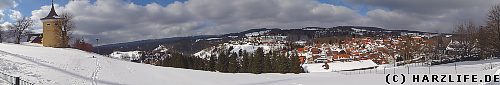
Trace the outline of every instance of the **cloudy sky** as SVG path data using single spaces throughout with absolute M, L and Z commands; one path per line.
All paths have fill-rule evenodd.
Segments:
M 54 0 L 56 8 L 58 13 L 65 12 L 73 13 L 77 29 L 75 32 L 76 36 L 91 39 L 100 38 L 105 44 L 151 39 L 174 37 L 213 34 L 222 34 L 242 31 L 255 28 L 300 28 L 309 26 L 328 27 L 343 25 L 370 26 L 382 27 L 388 29 L 402 29 L 435 32 L 451 32 L 453 25 L 468 20 L 474 21 L 477 23 L 484 23 L 487 13 L 491 6 L 498 4 L 500 0 Z M 46 16 L 50 9 L 51 0 L 0 0 L 0 26 L 12 24 L 15 19 L 22 17 L 30 17 L 36 20 L 36 24 L 33 28 L 33 30 L 41 31 L 41 23 L 39 19 Z

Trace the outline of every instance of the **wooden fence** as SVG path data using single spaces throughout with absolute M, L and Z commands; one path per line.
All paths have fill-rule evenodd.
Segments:
M 34 84 L 29 82 L 25 80 L 20 78 L 21 77 L 15 76 L 14 76 L 7 74 L 3 72 L 0 72 L 0 79 L 2 79 L 9 83 L 9 84 L 14 85 L 34 85 Z

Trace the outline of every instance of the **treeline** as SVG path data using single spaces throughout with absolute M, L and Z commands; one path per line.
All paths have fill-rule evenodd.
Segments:
M 462 48 L 458 54 L 460 56 L 468 56 L 478 54 L 478 57 L 479 55 L 481 59 L 491 58 L 494 56 L 499 56 L 500 54 L 500 4 L 497 4 L 490 9 L 487 15 L 487 17 L 486 24 L 480 25 L 482 24 L 476 24 L 475 22 L 471 21 L 467 21 L 460 23 L 455 26 L 455 30 L 452 32 L 456 35 L 454 35 L 453 40 L 455 40 L 461 43 Z
M 231 46 L 230 48 L 216 51 L 219 53 L 202 58 L 194 56 L 185 56 L 179 53 L 170 53 L 163 55 L 159 55 L 165 57 L 154 57 L 157 58 L 161 58 L 157 65 L 168 67 L 182 68 L 207 71 L 227 73 L 252 73 L 256 74 L 267 73 L 293 73 L 298 74 L 304 72 L 300 65 L 300 61 L 297 55 L 291 53 L 275 51 L 270 51 L 267 53 L 264 52 L 263 48 L 259 48 L 253 53 L 247 52 L 243 50 L 239 50 L 238 52 L 230 52 L 234 49 Z M 155 56 L 154 54 L 150 56 Z

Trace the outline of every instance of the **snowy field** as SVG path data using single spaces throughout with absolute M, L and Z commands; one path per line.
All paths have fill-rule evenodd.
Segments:
M 377 67 L 378 65 L 372 61 L 370 60 L 361 60 L 361 61 L 343 62 L 338 62 L 328 63 L 329 67 L 329 69 L 324 69 L 323 65 L 326 65 L 323 63 L 305 64 L 302 65 L 303 68 L 307 70 L 305 71 L 310 73 L 319 72 L 333 72 L 337 71 L 352 70 L 364 68 Z
M 111 57 L 117 59 L 121 59 L 129 61 L 132 60 L 138 60 L 140 57 L 140 52 L 142 51 L 132 51 L 124 52 L 116 51 L 114 52 L 110 54 L 109 53 L 109 57 Z
M 221 45 L 225 47 L 223 48 L 228 48 L 233 47 L 233 49 L 229 52 L 234 53 L 232 52 L 239 53 L 240 49 L 242 51 L 250 52 L 248 53 L 254 53 L 258 48 L 262 48 L 264 53 L 268 53 L 270 50 L 275 49 L 283 48 L 284 47 L 283 44 L 282 44 L 275 46 L 259 45 L 251 45 L 247 43 L 248 44 L 238 45 L 228 44 L 226 43 L 225 45 Z M 217 53 L 213 53 L 214 49 L 215 48 L 208 48 L 210 49 L 205 49 L 198 52 L 192 55 L 197 56 L 203 58 L 211 56 L 213 54 L 219 54 Z
M 314 73 L 292 74 L 247 74 L 219 73 L 166 67 L 162 67 L 137 63 L 128 62 L 78 50 L 66 48 L 53 48 L 41 47 L 37 45 L 26 45 L 5 44 L 0 44 L 0 71 L 14 75 L 18 75 L 27 80 L 38 85 L 270 85 L 316 85 L 320 84 L 335 85 L 385 85 L 385 74 L 381 73 L 380 69 L 385 67 L 386 72 L 407 73 L 407 66 L 393 67 L 389 65 L 383 66 L 372 70 L 380 70 L 375 72 L 367 72 L 363 73 L 354 71 L 350 73 L 348 72 L 330 72 Z M 455 67 L 454 64 L 449 64 L 434 66 L 431 67 L 431 74 L 453 74 L 456 72 L 466 74 L 490 74 L 497 73 L 499 60 L 488 60 L 484 61 L 460 62 L 457 67 L 458 71 L 454 71 Z M 415 65 L 410 66 L 411 73 L 422 74 L 428 73 L 428 67 Z M 494 69 L 486 69 L 490 66 L 494 66 Z M 476 85 L 482 83 L 470 83 Z M 5 81 L 0 80 L 0 84 Z

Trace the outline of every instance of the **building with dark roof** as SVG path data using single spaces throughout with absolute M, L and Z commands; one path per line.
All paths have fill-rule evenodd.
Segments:
M 41 19 L 40 19 L 43 23 L 43 35 L 42 42 L 43 46 L 48 47 L 58 47 L 56 48 L 63 47 L 68 47 L 68 44 L 66 40 L 62 38 L 64 38 L 67 32 L 63 31 L 62 22 L 64 19 L 57 14 L 54 7 L 53 0 L 52 2 L 52 6 L 51 10 L 47 16 Z

